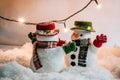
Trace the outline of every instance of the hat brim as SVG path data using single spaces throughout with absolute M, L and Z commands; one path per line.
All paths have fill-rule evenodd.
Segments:
M 88 29 L 76 27 L 72 27 L 74 28 L 71 28 L 71 30 L 83 30 L 91 32 L 97 32 L 93 29 L 88 30 L 90 29 Z
M 43 34 L 38 34 L 36 35 L 43 36 L 54 36 L 58 34 L 59 32 L 59 30 L 54 30 L 53 33 Z

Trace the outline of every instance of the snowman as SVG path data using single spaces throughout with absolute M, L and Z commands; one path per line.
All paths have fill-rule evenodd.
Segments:
M 32 70 L 39 73 L 48 72 L 60 72 L 63 68 L 64 70 L 64 55 L 76 50 L 76 46 L 75 42 L 70 42 L 67 44 L 66 45 L 65 41 L 59 39 L 58 35 L 59 33 L 59 29 L 55 29 L 55 24 L 52 22 L 42 22 L 36 25 L 36 31 L 35 33 L 31 33 L 28 35 L 30 39 L 31 39 L 34 46 L 33 49 L 33 57 L 32 57 L 30 66 Z
M 73 29 L 73 33 L 71 37 L 72 41 L 76 43 L 77 47 L 76 52 L 71 52 L 71 54 L 68 54 L 67 58 L 68 64 L 67 62 L 67 67 L 72 66 L 76 66 L 87 67 L 85 66 L 90 67 L 92 67 L 97 65 L 97 57 L 96 52 L 97 54 L 97 49 L 101 47 L 103 43 L 106 43 L 107 42 L 107 38 L 106 35 L 100 34 L 102 35 L 97 35 L 95 40 L 92 41 L 90 37 L 91 33 L 91 32 L 95 32 L 95 31 L 92 26 L 92 22 L 86 21 L 75 21 L 74 23 L 74 27 L 71 28 L 72 31 Z

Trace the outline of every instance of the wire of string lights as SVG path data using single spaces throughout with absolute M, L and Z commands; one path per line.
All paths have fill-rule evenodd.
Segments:
M 53 22 L 61 24 L 64 24 L 64 28 L 66 28 L 66 21 L 70 19 L 72 17 L 86 9 L 93 1 L 96 1 L 94 2 L 98 5 L 96 6 L 100 6 L 97 0 L 91 0 L 85 5 L 85 6 L 71 15 L 64 19 L 58 20 L 52 20 L 48 22 Z M 20 22 L 26 25 L 36 25 L 38 23 L 28 22 L 24 21 L 23 19 L 17 20 L 8 18 L 1 16 L 0 17 L 0 18 L 7 21 L 16 22 Z

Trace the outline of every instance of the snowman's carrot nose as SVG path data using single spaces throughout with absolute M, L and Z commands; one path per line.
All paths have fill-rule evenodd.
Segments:
M 74 38 L 78 39 L 79 38 L 79 34 L 75 33 L 73 34 Z

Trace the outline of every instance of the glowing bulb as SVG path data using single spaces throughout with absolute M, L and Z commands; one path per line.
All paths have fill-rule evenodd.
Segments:
M 68 29 L 66 28 L 63 29 L 65 30 L 63 31 L 68 32 Z
M 101 4 L 98 4 L 97 7 L 99 9 L 102 7 Z
M 24 23 L 25 21 L 25 19 L 24 18 L 20 18 L 17 20 L 21 23 Z

